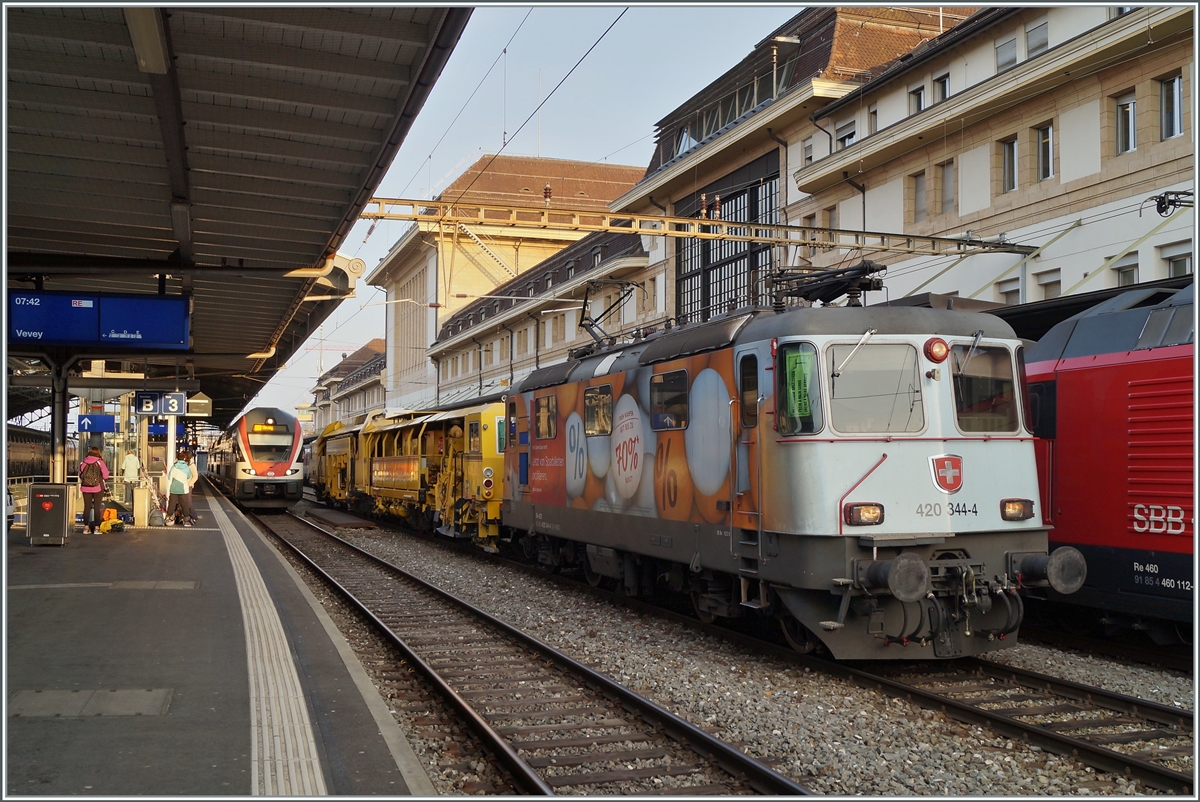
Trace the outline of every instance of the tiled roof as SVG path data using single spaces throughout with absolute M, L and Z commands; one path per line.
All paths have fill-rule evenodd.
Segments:
M 456 201 L 461 194 L 464 202 L 505 205 L 544 205 L 543 188 L 549 183 L 552 191 L 552 206 L 589 209 L 607 209 L 608 202 L 624 193 L 643 177 L 644 170 L 639 167 L 556 159 L 503 155 L 484 155 L 450 184 L 438 197 L 444 201 Z
M 378 355 L 386 352 L 386 338 L 374 338 L 348 356 L 344 354 L 341 361 L 332 368 L 321 375 L 319 383 L 323 383 L 332 378 L 342 379 Z

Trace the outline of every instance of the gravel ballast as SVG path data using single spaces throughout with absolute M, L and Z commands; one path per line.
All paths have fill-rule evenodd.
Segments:
M 607 603 L 579 589 L 565 587 L 510 568 L 450 553 L 439 545 L 388 530 L 342 530 L 343 538 L 527 631 L 696 724 L 766 760 L 780 772 L 822 794 L 903 794 L 924 795 L 1156 793 L 1153 789 L 1116 775 L 1100 774 L 1073 761 L 1018 742 L 788 662 L 756 654 L 721 639 Z M 1036 646 L 1022 645 L 988 656 L 998 661 L 1188 709 L 1193 708 L 1194 692 L 1191 678 Z

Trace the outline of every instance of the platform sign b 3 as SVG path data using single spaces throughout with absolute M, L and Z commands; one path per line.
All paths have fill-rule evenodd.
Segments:
M 161 414 L 162 398 L 162 393 L 153 391 L 140 391 L 135 393 L 134 406 L 135 414 L 140 415 L 156 415 Z
M 187 404 L 186 393 L 180 392 L 162 393 L 162 407 L 161 414 L 181 416 L 186 414 L 186 406 Z

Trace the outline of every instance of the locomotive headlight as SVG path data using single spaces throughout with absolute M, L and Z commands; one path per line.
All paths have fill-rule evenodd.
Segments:
M 1000 502 L 1002 520 L 1013 521 L 1026 520 L 1032 518 L 1034 514 L 1033 507 L 1033 501 L 1028 499 L 1005 499 Z
M 248 475 L 256 475 L 256 473 L 255 469 L 251 468 L 243 468 L 243 472 L 247 474 Z
M 935 363 L 939 364 L 945 361 L 949 354 L 949 347 L 945 340 L 936 337 L 930 339 L 925 343 L 923 351 L 927 359 Z
M 844 505 L 844 519 L 847 524 L 859 526 L 878 525 L 884 521 L 884 506 L 877 503 L 856 503 Z
M 494 474 L 494 470 L 490 467 L 485 467 L 483 470 L 483 476 L 487 479 L 491 479 Z
M 285 474 L 289 476 L 298 473 L 300 469 L 296 468 L 292 468 L 294 469 L 288 469 Z

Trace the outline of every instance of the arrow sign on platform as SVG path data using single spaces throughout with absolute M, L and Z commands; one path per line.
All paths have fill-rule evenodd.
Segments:
M 110 433 L 118 431 L 116 415 L 79 415 L 77 419 L 77 430 L 81 432 L 94 433 Z

